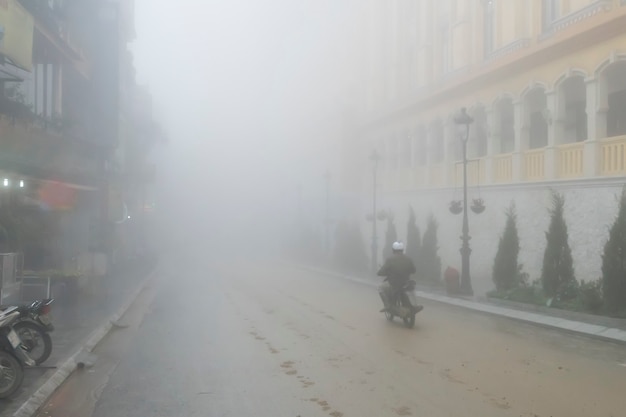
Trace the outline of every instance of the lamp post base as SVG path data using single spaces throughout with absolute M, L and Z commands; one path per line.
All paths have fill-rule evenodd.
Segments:
M 460 288 L 460 294 L 465 295 L 472 296 L 474 293 L 471 285 L 470 270 L 470 259 L 471 249 L 466 242 L 460 250 L 462 257 L 462 266 Z M 469 236 L 467 236 L 465 241 L 468 242 L 469 240 Z

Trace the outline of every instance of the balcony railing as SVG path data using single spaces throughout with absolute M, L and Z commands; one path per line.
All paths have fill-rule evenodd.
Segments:
M 584 142 L 578 142 L 559 146 L 558 151 L 558 178 L 574 178 L 583 176 L 584 146 Z
M 436 164 L 438 165 L 433 165 L 429 167 L 429 185 L 434 187 L 446 185 L 444 183 L 444 164 Z
M 486 58 L 487 62 L 515 52 L 522 49 L 527 48 L 530 44 L 530 38 L 522 38 L 503 46 L 492 51 L 487 54 Z
M 427 178 L 428 169 L 424 166 L 419 166 L 412 169 L 412 176 L 413 180 L 412 183 L 413 188 L 422 188 L 428 185 Z
M 540 37 L 540 40 L 546 39 L 555 33 L 565 29 L 568 27 L 586 19 L 594 16 L 602 12 L 610 10 L 612 6 L 613 0 L 596 0 L 587 6 L 572 13 L 570 13 L 552 22 L 552 24 L 548 26 L 544 32 Z
M 600 177 L 617 177 L 626 176 L 626 135 L 608 138 L 599 141 L 570 143 L 556 147 L 554 156 L 548 160 L 545 148 L 529 150 L 522 153 L 518 164 L 514 163 L 514 154 L 502 154 L 468 161 L 467 171 L 468 179 L 468 186 L 485 185 L 509 184 L 514 182 L 525 183 L 566 180 L 587 179 L 587 172 L 597 172 Z M 431 165 L 408 168 L 387 168 L 381 176 L 384 191 L 396 191 L 420 188 L 461 187 L 463 183 L 463 170 L 460 162 L 446 164 L 440 163 Z M 585 165 L 589 163 L 594 163 L 593 168 Z
M 502 183 L 511 182 L 513 178 L 513 163 L 511 154 L 507 154 L 503 155 L 499 155 L 494 157 L 493 162 L 493 178 L 494 182 L 498 183 Z
M 544 179 L 545 175 L 545 149 L 537 149 L 524 152 L 524 178 L 527 180 L 540 180 Z
M 41 175 L 42 170 L 56 174 L 66 174 L 87 181 L 97 174 L 97 166 L 93 157 L 87 156 L 82 146 L 73 141 L 68 141 L 65 136 L 61 135 L 43 123 L 36 123 L 20 120 L 4 115 L 0 115 L 0 137 L 2 144 L 2 152 L 0 156 L 3 163 L 26 169 L 33 175 Z
M 601 174 L 605 176 L 626 174 L 626 136 L 620 136 L 604 140 L 601 146 Z
M 467 171 L 467 182 L 469 186 L 476 186 L 485 183 L 486 179 L 485 161 L 480 159 L 474 159 L 468 160 Z M 463 184 L 463 166 L 461 161 L 455 163 L 453 170 L 455 185 L 459 186 Z
M 403 168 L 398 171 L 397 183 L 399 188 L 402 189 L 410 189 L 412 186 L 412 173 L 410 168 Z

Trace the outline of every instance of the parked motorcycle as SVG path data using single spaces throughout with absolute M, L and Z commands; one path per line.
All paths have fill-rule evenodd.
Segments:
M 416 282 L 413 280 L 408 280 L 403 287 L 396 291 L 396 292 L 389 301 L 389 305 L 383 310 L 387 319 L 392 322 L 396 316 L 402 319 L 406 327 L 411 328 L 415 326 L 415 315 L 423 309 L 423 307 L 417 303 L 414 293 Z
M 54 327 L 50 319 L 51 305 L 55 299 L 44 299 L 35 301 L 29 305 L 18 306 L 17 310 L 20 314 L 13 327 L 16 332 L 22 341 L 22 347 L 36 363 L 36 365 L 40 365 L 48 359 L 52 351 L 52 340 L 49 333 L 53 331 Z
M 24 378 L 24 365 L 31 366 L 35 366 L 35 361 L 30 358 L 28 354 L 22 347 L 22 342 L 19 336 L 14 329 L 13 326 L 21 315 L 16 307 L 9 307 L 0 313 L 0 399 L 9 397 L 15 393 L 20 387 Z

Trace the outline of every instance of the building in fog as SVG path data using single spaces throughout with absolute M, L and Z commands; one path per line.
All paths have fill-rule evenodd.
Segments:
M 460 268 L 460 245 L 461 217 L 449 213 L 449 202 L 462 198 L 461 143 L 452 117 L 464 106 L 474 119 L 468 141 L 469 198 L 483 198 L 488 209 L 480 216 L 470 212 L 473 287 L 477 293 L 492 289 L 491 268 L 504 222 L 504 209 L 515 200 L 521 243 L 520 260 L 532 279 L 539 278 L 548 223 L 549 187 L 564 193 L 566 200 L 566 218 L 578 279 L 593 280 L 600 276 L 601 253 L 617 209 L 616 196 L 625 180 L 626 164 L 626 0 L 422 0 L 372 1 L 368 5 L 362 108 L 354 134 L 349 137 L 349 146 L 354 150 L 344 162 L 355 175 L 348 190 L 360 194 L 360 216 L 366 241 L 371 242 L 371 224 L 364 219 L 371 210 L 373 183 L 369 155 L 374 148 L 380 153 L 378 206 L 393 213 L 400 236 L 404 238 L 409 204 L 415 208 L 422 230 L 428 213 L 434 213 L 440 223 L 439 240 L 443 266 L 451 265 Z M 384 229 L 378 240 L 381 249 Z
M 28 268 L 75 269 L 93 263 L 90 259 L 95 254 L 113 255 L 122 245 L 123 229 L 128 222 L 128 190 L 140 181 L 136 143 L 146 130 L 155 131 L 144 119 L 137 123 L 135 73 L 128 45 L 134 38 L 134 1 L 84 0 L 7 0 L 0 3 L 0 65 L 0 176 L 4 189 L 0 189 L 0 233 L 2 251 L 24 251 Z M 17 240 L 16 233 L 25 234 L 11 220 L 17 216 L 22 224 L 32 225 L 30 234 Z

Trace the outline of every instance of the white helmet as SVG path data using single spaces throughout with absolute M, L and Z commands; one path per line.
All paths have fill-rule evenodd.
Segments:
M 395 251 L 403 251 L 404 249 L 404 244 L 401 242 L 397 241 L 392 244 L 392 249 Z

